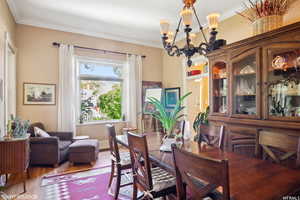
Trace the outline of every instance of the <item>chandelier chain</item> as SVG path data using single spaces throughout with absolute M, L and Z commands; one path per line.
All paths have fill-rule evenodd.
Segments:
M 199 28 L 203 36 L 206 43 L 208 43 L 208 41 L 205 35 L 203 30 L 203 26 L 201 24 L 197 13 L 194 6 L 192 6 L 193 11 L 196 17 L 197 22 L 199 26 Z

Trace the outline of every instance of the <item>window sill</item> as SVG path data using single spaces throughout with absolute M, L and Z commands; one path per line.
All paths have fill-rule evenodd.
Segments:
M 126 123 L 127 123 L 127 121 L 117 120 L 112 120 L 110 121 L 105 121 L 93 122 L 89 122 L 81 124 L 77 124 L 76 126 L 78 127 L 82 126 L 97 125 L 111 124 Z

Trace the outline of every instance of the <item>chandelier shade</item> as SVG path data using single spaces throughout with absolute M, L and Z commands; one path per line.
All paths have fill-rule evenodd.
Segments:
M 208 24 L 211 31 L 209 41 L 207 39 L 204 33 L 203 28 L 200 22 L 199 18 L 195 9 L 194 4 L 197 0 L 183 0 L 184 6 L 180 14 L 180 19 L 178 24 L 176 30 L 175 34 L 170 31 L 170 24 L 165 20 L 160 20 L 160 26 L 161 30 L 163 47 L 167 52 L 169 56 L 177 56 L 184 55 L 187 59 L 187 65 L 190 67 L 192 63 L 191 57 L 196 54 L 205 55 L 212 51 L 216 50 L 225 45 L 226 45 L 226 41 L 222 39 L 217 40 L 216 37 L 218 32 L 215 30 L 218 28 L 218 24 L 220 15 L 217 13 L 213 13 L 207 16 Z M 201 42 L 198 46 L 195 41 L 196 37 L 196 33 L 192 33 L 192 28 L 191 28 L 194 16 L 198 22 L 199 29 L 203 36 L 205 42 Z M 176 44 L 176 39 L 180 30 L 181 26 L 184 26 L 183 30 L 185 34 L 186 38 L 186 43 L 183 48 L 179 48 Z
M 161 34 L 163 34 L 163 35 L 168 33 L 169 32 L 170 24 L 165 20 L 161 20 L 160 23 L 161 30 Z
M 190 8 L 187 8 L 183 9 L 180 13 L 181 18 L 182 16 L 183 24 L 186 26 L 191 26 L 192 24 L 193 16 L 193 12 Z
M 217 29 L 218 27 L 219 20 L 220 14 L 216 13 L 213 13 L 207 16 L 208 24 L 209 28 L 212 29 Z

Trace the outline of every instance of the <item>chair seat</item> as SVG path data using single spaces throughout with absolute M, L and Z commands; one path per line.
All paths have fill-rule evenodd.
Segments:
M 120 163 L 118 163 L 122 165 L 122 166 L 126 165 L 130 165 L 131 163 L 130 153 L 128 152 L 121 152 L 119 153 L 120 157 Z M 111 160 L 115 161 L 116 163 L 116 159 L 115 156 L 111 155 Z
M 121 152 L 120 155 L 120 160 L 121 158 L 120 164 L 123 165 L 127 165 L 131 164 L 131 162 L 130 153 L 128 152 Z
M 172 187 L 176 185 L 176 180 L 175 176 L 171 175 L 170 173 L 163 169 L 159 167 L 155 167 L 151 169 L 152 178 L 153 186 L 153 191 L 158 192 L 165 189 Z

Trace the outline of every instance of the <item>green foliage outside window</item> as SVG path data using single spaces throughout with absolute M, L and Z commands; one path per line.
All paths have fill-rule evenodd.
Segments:
M 113 119 L 121 119 L 122 115 L 121 106 L 121 89 L 119 85 L 114 85 L 112 90 L 105 94 L 100 95 L 99 97 L 98 106 L 99 106 L 102 113 L 106 114 L 108 118 Z
M 91 98 L 88 98 L 88 99 L 81 102 L 81 110 L 80 119 L 80 123 L 84 123 L 84 122 L 88 121 L 89 117 L 92 116 L 92 107 L 93 105 L 91 101 Z

